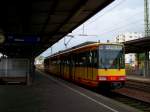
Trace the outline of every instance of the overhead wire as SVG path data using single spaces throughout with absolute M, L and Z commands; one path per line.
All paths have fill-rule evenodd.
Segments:
M 113 28 L 113 29 L 110 28 L 110 27 L 106 29 L 110 29 L 112 30 L 107 31 L 101 33 L 100 35 L 103 35 L 107 33 L 113 33 L 113 31 L 116 31 L 124 29 L 130 26 L 133 27 L 138 24 L 139 24 L 140 21 L 143 21 L 143 19 L 142 19 L 135 21 L 134 19 L 134 21 L 124 25 L 120 26 L 116 28 L 115 29 L 113 25 Z M 86 24 L 86 26 L 88 26 L 93 23 L 95 22 L 95 24 L 97 20 L 101 19 L 101 17 L 107 14 L 117 7 L 119 6 L 127 0 L 121 0 L 121 1 L 111 8 L 107 10 L 108 11 L 104 13 L 94 20 Z M 144 12 L 144 10 L 143 10 L 139 12 L 138 12 L 133 15 L 129 15 L 129 18 L 124 19 L 124 17 L 122 21 L 129 21 L 132 19 L 130 18 L 140 14 Z M 116 26 L 120 25 L 120 23 L 118 24 L 112 24 L 115 25 Z M 143 24 L 144 23 L 140 24 L 143 25 Z M 82 28 L 81 26 L 80 28 Z M 131 26 L 132 25 L 134 26 Z
M 111 29 L 111 30 L 100 33 L 100 35 L 103 35 L 107 33 L 113 33 L 113 32 L 118 30 L 119 28 L 119 30 L 123 28 L 128 27 L 132 25 L 132 27 L 134 23 L 134 25 L 137 24 L 138 21 L 141 21 L 141 18 L 140 20 L 134 21 L 131 23 L 126 24 L 113 29 Z M 127 27 L 127 25 L 128 25 L 128 26 Z
M 125 2 L 125 0 L 121 0 L 118 4 L 111 8 L 105 13 L 104 13 L 97 18 L 93 21 L 91 21 L 91 22 L 86 24 L 86 26 L 87 26 L 91 24 L 99 19 L 106 14 L 107 14 L 121 4 Z M 130 20 L 131 20 L 131 17 L 133 17 L 144 12 L 144 10 L 141 11 L 133 15 L 130 15 L 129 18 L 123 20 L 123 21 Z M 115 26 L 118 26 L 118 24 L 115 24 Z M 81 26 L 80 28 L 82 28 Z M 114 24 L 113 25 L 114 27 Z M 120 24 L 119 23 L 119 25 L 120 25 Z M 109 27 L 109 29 L 110 29 L 110 28 Z
M 87 25 L 91 24 L 99 19 L 103 16 L 107 14 L 113 10 L 114 9 L 118 7 L 119 6 L 121 6 L 119 5 L 123 3 L 127 0 L 121 0 L 120 2 L 113 7 L 108 10 L 106 10 L 108 11 L 104 13 L 97 18 L 93 21 L 90 22 L 85 25 Z
M 116 24 L 113 23 L 113 27 L 112 27 L 113 29 L 115 25 L 116 26 L 121 25 L 119 24 L 125 21 L 130 21 L 131 20 L 131 16 L 132 17 L 136 16 L 142 13 L 144 13 L 144 10 L 140 10 L 142 11 L 136 13 L 133 15 L 129 15 L 129 17 L 125 19 L 123 18 L 122 22 L 120 21 L 118 25 L 118 23 Z M 111 29 L 110 26 L 109 28 L 105 28 L 104 30 Z M 144 23 L 144 19 L 145 18 L 141 19 Z M 133 20 L 135 21 L 136 20 L 132 19 Z M 135 25 L 136 25 L 136 24 L 135 23 Z M 143 24 L 142 23 L 142 25 L 143 25 Z
M 95 20 L 88 23 L 85 25 L 87 26 L 91 24 L 99 19 L 103 16 L 107 14 L 117 7 L 121 4 L 125 2 L 127 0 L 121 0 L 120 2 L 108 10 L 97 18 Z M 84 23 L 77 28 L 77 29 L 81 29 L 83 24 L 87 23 L 86 22 Z M 90 20 L 89 19 L 89 21 L 90 21 Z

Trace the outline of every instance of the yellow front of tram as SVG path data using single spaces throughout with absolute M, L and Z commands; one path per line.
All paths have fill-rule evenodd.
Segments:
M 123 86 L 126 80 L 125 66 L 124 51 L 124 46 L 120 44 L 101 44 L 98 49 L 98 55 L 99 53 L 98 59 L 99 63 L 98 61 L 98 70 L 97 81 L 98 81 L 100 86 L 103 85 L 107 85 L 113 88 L 119 88 Z

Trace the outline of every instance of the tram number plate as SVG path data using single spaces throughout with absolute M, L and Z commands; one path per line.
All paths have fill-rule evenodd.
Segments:
M 112 82 L 112 85 L 116 87 L 119 86 L 121 86 L 121 82 Z

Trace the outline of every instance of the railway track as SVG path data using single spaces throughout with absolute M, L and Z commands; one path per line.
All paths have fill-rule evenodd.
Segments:
M 103 93 L 105 92 L 101 93 L 103 92 L 99 92 L 99 94 L 103 95 L 112 99 L 120 102 L 135 108 L 141 111 L 146 112 L 150 112 L 150 103 L 149 103 L 139 100 L 133 98 L 120 94 L 116 92 L 112 92 L 106 93 L 107 92 Z
M 149 101 L 150 95 L 150 83 L 148 82 L 144 82 L 132 80 L 128 80 L 126 83 L 125 87 L 124 89 L 123 87 L 124 91 L 118 92 L 117 90 L 113 91 L 112 91 L 108 93 L 104 92 L 106 93 L 98 92 L 101 94 L 105 96 L 115 100 L 123 103 L 138 109 L 141 111 L 146 112 L 150 112 L 150 99 Z M 133 94 L 129 94 L 132 89 L 133 93 L 131 92 Z M 127 91 L 125 95 L 123 92 Z M 142 98 L 139 98 L 140 97 Z
M 137 109 L 142 112 L 150 112 L 150 103 L 142 100 L 139 100 L 134 97 L 133 97 L 126 95 L 123 94 L 115 91 L 104 91 L 97 89 L 93 89 L 86 86 L 80 85 L 78 86 L 82 86 L 82 87 L 90 90 L 97 93 L 109 98 L 122 103 L 130 106 Z
M 125 87 L 128 88 L 136 89 L 137 90 L 145 92 L 150 93 L 150 83 L 137 81 L 131 80 L 127 80 Z
M 150 112 L 150 103 L 149 103 L 145 101 L 139 100 L 135 98 L 130 96 L 124 95 L 115 91 L 104 91 L 97 89 L 99 88 L 94 88 L 94 89 L 84 85 L 76 84 L 79 86 L 92 91 L 106 97 L 114 100 L 127 105 L 137 109 L 142 112 Z

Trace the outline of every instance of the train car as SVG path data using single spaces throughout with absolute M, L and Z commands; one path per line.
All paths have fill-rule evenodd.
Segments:
M 93 87 L 104 87 L 112 89 L 119 88 L 123 87 L 125 83 L 126 79 L 125 71 L 124 52 L 124 47 L 122 44 L 112 43 L 89 42 L 88 42 L 87 42 L 71 48 L 54 54 L 48 57 L 44 60 L 44 64 L 45 70 L 49 72 L 65 79 L 79 83 L 80 83 Z

